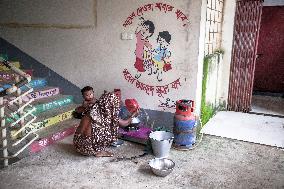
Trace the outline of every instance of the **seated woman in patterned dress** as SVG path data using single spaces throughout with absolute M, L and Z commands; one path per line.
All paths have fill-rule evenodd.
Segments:
M 93 155 L 97 157 L 109 157 L 113 155 L 111 152 L 106 151 L 106 148 L 110 146 L 114 142 L 118 139 L 118 131 L 119 125 L 124 126 L 130 125 L 131 120 L 131 116 L 128 120 L 123 120 L 119 119 L 120 102 L 118 97 L 112 93 L 105 93 L 98 99 L 92 107 L 89 113 L 82 118 L 80 124 L 76 130 L 73 141 L 74 146 L 78 152 L 84 155 Z

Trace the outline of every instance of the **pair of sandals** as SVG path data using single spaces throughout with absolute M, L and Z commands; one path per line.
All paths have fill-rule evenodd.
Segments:
M 112 152 L 106 151 L 100 151 L 96 153 L 95 156 L 96 157 L 112 157 L 114 154 Z

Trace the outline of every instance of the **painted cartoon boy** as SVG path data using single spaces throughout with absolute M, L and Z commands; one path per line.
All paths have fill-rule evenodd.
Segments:
M 157 77 L 158 81 L 162 81 L 162 79 L 161 77 L 164 70 L 165 72 L 171 69 L 172 69 L 171 66 L 169 58 L 170 58 L 171 54 L 171 53 L 167 48 L 170 43 L 171 39 L 171 36 L 168 31 L 162 31 L 164 32 L 159 32 L 159 34 L 157 38 L 158 47 L 153 51 L 153 61 L 156 68 L 156 71 L 153 73 L 157 73 Z
M 143 17 L 140 18 L 140 22 L 138 25 L 135 32 L 137 41 L 136 44 L 136 48 L 135 52 L 136 56 L 136 60 L 134 66 L 137 70 L 138 73 L 135 76 L 136 80 L 137 79 L 141 76 L 141 73 L 147 71 L 145 70 L 144 59 L 144 51 L 147 49 L 152 49 L 152 45 L 149 42 L 148 38 L 152 36 L 154 32 L 155 28 L 155 27 L 152 21 L 147 20 L 145 21 Z

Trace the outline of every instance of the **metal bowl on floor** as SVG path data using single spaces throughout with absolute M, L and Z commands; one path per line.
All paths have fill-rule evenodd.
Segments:
M 175 164 L 172 160 L 165 158 L 157 158 L 150 160 L 149 164 L 153 173 L 158 176 L 164 177 L 170 174 L 173 170 L 175 166 Z

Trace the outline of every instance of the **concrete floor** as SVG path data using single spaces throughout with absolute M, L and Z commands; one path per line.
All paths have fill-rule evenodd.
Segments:
M 252 98 L 252 112 L 268 114 L 284 116 L 284 98 L 279 96 L 271 96 L 257 95 L 253 95 Z
M 210 119 L 208 123 L 202 128 L 201 132 L 207 134 L 222 137 L 233 139 L 261 144 L 278 147 L 280 148 L 284 148 L 284 117 L 271 116 L 263 115 L 251 114 L 239 112 L 227 111 L 218 111 L 214 117 Z
M 205 135 L 195 149 L 187 151 L 178 151 L 172 148 L 169 158 L 173 160 L 176 164 L 174 171 L 165 178 L 154 176 L 147 163 L 155 156 L 149 155 L 131 160 L 126 160 L 116 159 L 119 157 L 129 157 L 136 156 L 144 153 L 145 146 L 129 142 L 125 142 L 121 147 L 109 149 L 115 153 L 115 157 L 107 158 L 99 158 L 82 156 L 76 153 L 72 145 L 72 136 L 65 139 L 35 155 L 26 158 L 12 165 L 5 169 L 0 170 L 0 189 L 51 188 L 121 188 L 125 189 L 130 188 L 225 188 L 284 188 L 284 150 L 279 148 L 224 138 Z M 277 115 L 284 115 L 282 103 L 284 99 L 278 98 L 266 98 L 259 96 L 253 97 L 253 111 L 260 113 L 271 113 Z
M 110 149 L 115 153 L 115 157 L 105 158 L 86 157 L 78 154 L 73 149 L 71 136 L 60 142 L 31 157 L 25 158 L 5 169 L 0 171 L 1 189 L 50 188 L 119 188 L 125 189 L 130 188 L 211 188 L 284 188 L 284 153 L 283 149 L 222 138 L 210 136 L 204 136 L 202 140 L 195 149 L 188 151 L 179 151 L 172 149 L 170 153 L 170 157 L 176 164 L 174 171 L 165 178 L 155 176 L 149 168 L 148 163 L 153 157 L 151 154 L 134 160 L 127 160 L 112 162 L 118 157 L 129 157 L 138 155 L 143 153 L 144 146 L 128 142 L 119 147 Z

